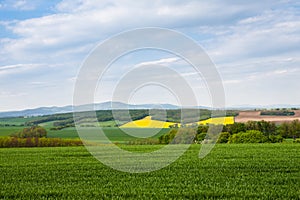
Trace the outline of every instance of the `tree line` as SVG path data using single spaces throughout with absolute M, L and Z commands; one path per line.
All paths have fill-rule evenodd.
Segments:
M 219 129 L 221 128 L 222 132 L 218 136 L 217 143 L 274 143 L 281 142 L 285 139 L 292 138 L 296 141 L 296 138 L 299 142 L 300 134 L 300 120 L 295 120 L 291 122 L 285 122 L 279 125 L 272 122 L 262 121 L 251 121 L 244 123 L 239 123 L 229 124 L 221 127 L 217 127 L 221 125 L 202 125 L 198 126 L 195 133 L 195 128 L 189 127 L 178 129 L 172 129 L 166 134 L 159 137 L 159 143 L 163 144 L 174 143 L 191 143 L 191 137 L 193 140 L 193 142 L 197 143 L 206 142 L 212 139 L 213 135 L 207 135 L 209 128 L 214 129 Z M 175 137 L 178 134 L 185 134 L 185 137 Z M 179 138 L 183 141 L 175 141 Z

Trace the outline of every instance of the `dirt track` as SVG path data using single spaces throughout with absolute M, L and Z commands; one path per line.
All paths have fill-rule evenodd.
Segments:
M 293 116 L 272 116 L 260 115 L 260 111 L 241 111 L 237 117 L 235 117 L 235 122 L 239 122 L 256 121 L 260 121 L 262 120 L 269 121 L 277 123 L 289 122 L 295 120 L 295 119 L 299 119 L 300 121 L 300 110 L 295 110 L 295 115 Z

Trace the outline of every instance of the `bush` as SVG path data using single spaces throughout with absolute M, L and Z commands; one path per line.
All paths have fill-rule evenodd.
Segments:
M 278 132 L 282 137 L 287 138 L 299 138 L 300 136 L 300 121 L 297 119 L 291 122 L 285 122 L 279 127 Z
M 15 147 L 49 147 L 68 146 L 81 146 L 83 145 L 81 140 L 79 139 L 71 139 L 51 138 L 37 138 L 39 137 L 31 138 L 27 138 L 7 137 L 0 137 L 0 148 Z
M 231 133 L 226 132 L 222 132 L 219 137 L 217 141 L 217 143 L 227 143 L 231 135 L 229 134 Z
M 168 143 L 175 144 L 190 144 L 193 142 L 197 132 L 196 128 L 190 128 L 186 127 L 186 128 L 173 129 L 168 133 L 159 137 L 159 143 L 162 144 L 170 144 Z
M 300 139 L 297 139 L 292 142 L 296 143 L 300 143 Z
M 283 142 L 283 137 L 279 135 L 275 136 L 271 135 L 270 137 L 269 135 L 269 142 L 274 143 L 279 143 Z
M 263 143 L 268 141 L 268 138 L 265 136 L 264 136 L 262 132 L 254 130 L 248 130 L 250 131 L 243 132 L 237 133 L 239 134 L 234 134 L 231 136 L 229 138 L 228 142 L 231 143 Z
M 196 137 L 196 141 L 200 142 L 204 140 L 207 134 L 208 133 L 199 133 L 201 134 L 197 134 Z
M 163 135 L 159 137 L 159 143 L 162 144 L 168 144 L 173 140 L 176 135 L 176 134 L 178 131 L 178 129 L 171 129 L 168 133 Z
M 153 138 L 147 138 L 143 139 L 133 140 L 126 143 L 129 145 L 154 145 L 159 144 L 159 141 L 157 139 Z
M 274 110 L 270 111 L 263 111 L 262 110 L 261 115 L 278 116 L 291 116 L 295 115 L 295 112 L 291 111 L 283 110 Z
M 43 127 L 39 126 L 35 126 L 28 128 L 24 128 L 22 131 L 15 133 L 11 135 L 12 137 L 23 138 L 40 138 L 45 137 L 47 136 L 47 132 Z

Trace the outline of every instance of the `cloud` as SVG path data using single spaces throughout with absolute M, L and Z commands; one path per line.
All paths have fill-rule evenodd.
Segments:
M 167 66 L 173 63 L 179 61 L 177 60 L 181 60 L 179 58 L 175 57 L 171 58 L 165 58 L 157 60 L 144 62 L 139 63 L 135 65 L 135 67 L 139 67 L 146 66 L 156 65 Z
M 258 57 L 275 56 L 275 55 L 288 54 L 294 52 L 299 53 L 300 35 L 300 15 L 291 11 L 280 11 L 277 10 L 273 11 L 268 11 L 264 12 L 259 16 L 252 17 L 241 20 L 234 26 L 230 27 L 228 32 L 224 32 L 224 34 L 216 38 L 213 43 L 208 44 L 209 48 L 213 49 L 210 53 L 217 61 L 224 62 L 231 62 L 237 59 L 246 59 Z
M 15 8 L 21 10 L 34 10 L 35 8 L 34 4 L 32 4 L 29 2 L 25 0 L 19 0 L 17 1 L 13 4 L 14 9 Z
M 29 1 L 27 0 L 15 0 L 17 1 L 9 0 L 4 0 L 0 5 L 0 9 L 12 10 L 27 11 L 31 11 L 36 9 L 38 1 L 36 0 Z
M 25 96 L 29 94 L 24 92 L 19 93 L 13 92 L 7 92 L 1 91 L 0 93 L 0 97 L 3 98 L 9 98 L 14 97 L 12 98 L 23 96 Z
M 110 0 L 112 1 L 93 1 L 89 0 L 85 1 L 76 0 L 76 1 L 65 0 L 55 6 L 58 13 L 37 18 L 23 20 L 6 27 L 17 36 L 17 39 L 13 39 L 3 44 L 4 51 L 10 53 L 14 58 L 27 57 L 31 57 L 28 52 L 45 58 L 44 53 L 51 54 L 55 57 L 62 54 L 66 51 L 81 49 L 79 54 L 87 53 L 92 48 L 90 44 L 95 44 L 96 42 L 120 31 L 132 28 L 147 26 L 160 26 L 169 28 L 192 27 L 208 25 L 212 26 L 228 24 L 243 18 L 245 11 L 248 11 L 248 14 L 258 12 L 269 4 L 259 2 L 249 3 L 237 3 L 233 1 L 230 7 L 226 6 L 223 1 L 213 1 L 209 3 L 202 1 L 155 1 L 150 4 L 146 1 L 141 1 L 138 3 L 126 0 L 122 1 Z M 90 48 L 82 49 L 87 44 Z M 20 5 L 24 1 L 20 1 Z
M 35 68 L 41 67 L 43 65 L 39 64 L 14 64 L 16 65 L 12 65 L 0 66 L 0 77 L 1 75 L 4 76 L 2 75 L 12 74 L 21 73 L 26 71 L 33 70 Z
M 196 40 L 206 49 L 209 55 L 216 64 L 225 84 L 239 88 L 236 98 L 243 102 L 241 86 L 247 82 L 253 84 L 256 80 L 259 84 L 264 79 L 272 80 L 276 78 L 290 83 L 293 76 L 300 75 L 299 68 L 300 21 L 299 4 L 295 1 L 237 1 L 233 0 L 225 1 L 220 0 L 204 1 L 188 0 L 190 1 L 170 0 L 162 1 L 158 0 L 137 2 L 128 0 L 121 1 L 115 0 L 104 1 L 100 0 L 63 0 L 51 8 L 43 8 L 44 12 L 37 17 L 29 17 L 24 20 L 14 19 L 0 22 L 1 28 L 5 26 L 5 33 L 0 35 L 0 74 L 2 79 L 8 76 L 12 79 L 18 80 L 29 79 L 26 89 L 36 86 L 41 82 L 56 84 L 58 88 L 72 88 L 75 76 L 83 60 L 94 47 L 101 41 L 115 34 L 128 29 L 153 26 L 175 29 L 184 33 Z M 186 70 L 187 65 L 176 58 L 165 56 L 153 58 L 149 56 L 144 59 L 139 59 L 131 64 L 138 66 L 156 65 L 167 66 L 175 65 L 182 75 L 193 79 L 195 73 Z M 0 9 L 27 10 L 37 11 L 40 1 L 27 1 L 23 0 L 13 1 L 6 0 L 0 3 Z M 121 72 L 126 63 L 119 63 L 119 67 L 112 72 L 110 80 L 114 80 L 114 76 Z M 60 102 L 66 102 L 69 97 L 61 91 L 57 91 L 61 97 Z M 45 89 L 44 94 L 46 98 L 51 92 Z M 50 71 L 50 66 L 58 66 Z M 32 92 L 42 93 L 33 89 Z M 50 15 L 47 10 L 51 10 Z M 42 80 L 41 76 L 47 80 Z M 19 105 L 16 101 L 14 105 Z

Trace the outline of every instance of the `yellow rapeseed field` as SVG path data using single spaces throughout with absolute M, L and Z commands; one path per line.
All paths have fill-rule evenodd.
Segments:
M 120 127 L 123 128 L 168 128 L 173 125 L 178 124 L 178 127 L 180 127 L 180 124 L 178 123 L 171 122 L 167 122 L 156 120 L 152 120 L 150 115 L 140 120 L 136 120 L 125 124 Z M 209 119 L 197 122 L 198 125 L 215 124 L 221 124 L 225 125 L 230 124 L 234 124 L 234 117 L 219 117 L 217 118 L 209 118 Z M 187 124 L 189 125 L 193 124 L 191 123 L 192 124 Z
M 212 124 L 221 124 L 225 125 L 230 124 L 234 124 L 234 117 L 230 117 L 232 116 L 228 117 L 224 117 L 210 118 L 209 119 L 197 122 L 197 124 L 201 125 Z
M 152 120 L 150 115 L 140 120 L 136 120 L 125 124 L 120 127 L 123 128 L 168 128 L 172 125 L 173 125 L 177 124 L 172 122 L 167 122 L 156 120 Z

